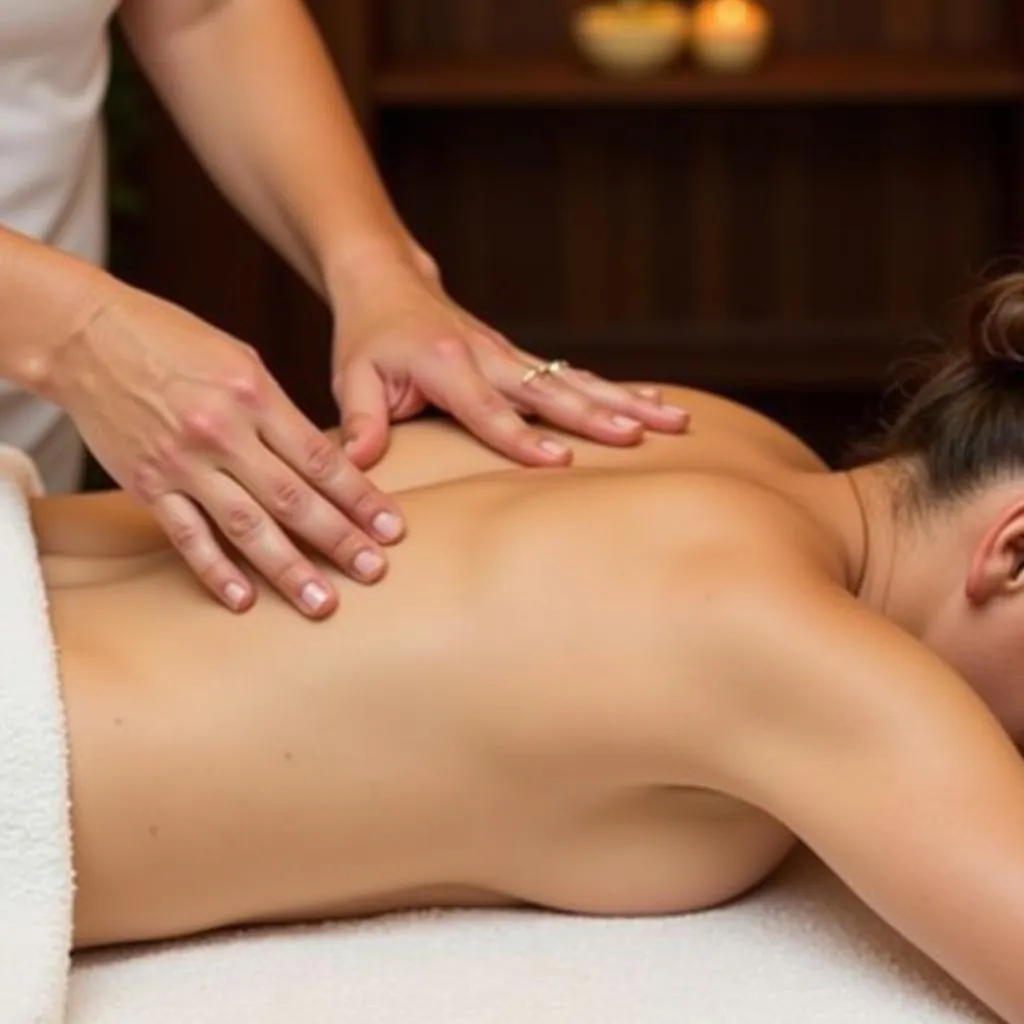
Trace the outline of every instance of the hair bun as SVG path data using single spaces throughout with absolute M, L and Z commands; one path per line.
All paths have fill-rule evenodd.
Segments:
M 984 285 L 974 296 L 969 306 L 966 339 L 966 345 L 971 361 L 980 369 L 999 374 L 1024 375 L 1024 271 L 1000 277 Z

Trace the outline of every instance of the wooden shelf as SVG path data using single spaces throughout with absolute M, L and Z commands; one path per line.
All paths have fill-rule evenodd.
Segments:
M 912 325 L 853 321 L 790 324 L 762 322 L 709 324 L 665 323 L 597 325 L 592 328 L 551 325 L 500 325 L 518 344 L 548 358 L 564 358 L 614 378 L 639 378 L 666 375 L 677 381 L 710 388 L 806 388 L 875 389 L 889 378 L 893 366 L 906 351 L 915 334 Z
M 1002 53 L 978 56 L 857 53 L 849 54 L 777 55 L 752 74 L 736 76 L 710 74 L 687 66 L 654 76 L 625 80 L 602 75 L 572 56 L 543 59 L 487 59 L 411 62 L 379 69 L 372 81 L 373 99 L 379 107 L 473 107 L 553 105 L 730 104 L 935 103 L 1008 102 L 1024 99 L 1024 67 Z

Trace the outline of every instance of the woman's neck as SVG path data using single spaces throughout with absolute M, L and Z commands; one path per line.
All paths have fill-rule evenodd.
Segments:
M 883 463 L 874 463 L 846 472 L 839 472 L 816 478 L 811 496 L 820 519 L 832 530 L 842 550 L 851 590 L 860 601 L 915 636 L 923 637 L 938 604 L 963 577 L 970 554 L 960 520 L 938 515 L 921 519 L 898 513 L 898 496 L 904 482 L 896 468 Z

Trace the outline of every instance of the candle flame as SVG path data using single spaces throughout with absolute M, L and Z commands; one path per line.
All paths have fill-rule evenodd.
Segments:
M 720 0 L 717 10 L 718 20 L 728 27 L 737 27 L 746 23 L 750 15 L 749 5 L 746 0 Z

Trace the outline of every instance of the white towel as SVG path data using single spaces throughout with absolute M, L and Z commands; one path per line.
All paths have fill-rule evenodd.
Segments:
M 600 920 L 529 911 L 478 911 L 405 914 L 354 923 L 244 931 L 154 947 L 98 952 L 78 957 L 72 973 L 68 1024 L 442 1024 L 979 1024 L 996 1020 L 859 903 L 819 862 L 804 851 L 797 855 L 761 890 L 728 906 L 708 912 L 664 919 Z
M 5 1024 L 56 1024 L 63 1018 L 71 934 L 72 880 L 64 723 L 56 660 L 26 495 L 42 490 L 32 462 L 14 450 L 0 447 L 0 1023 Z

